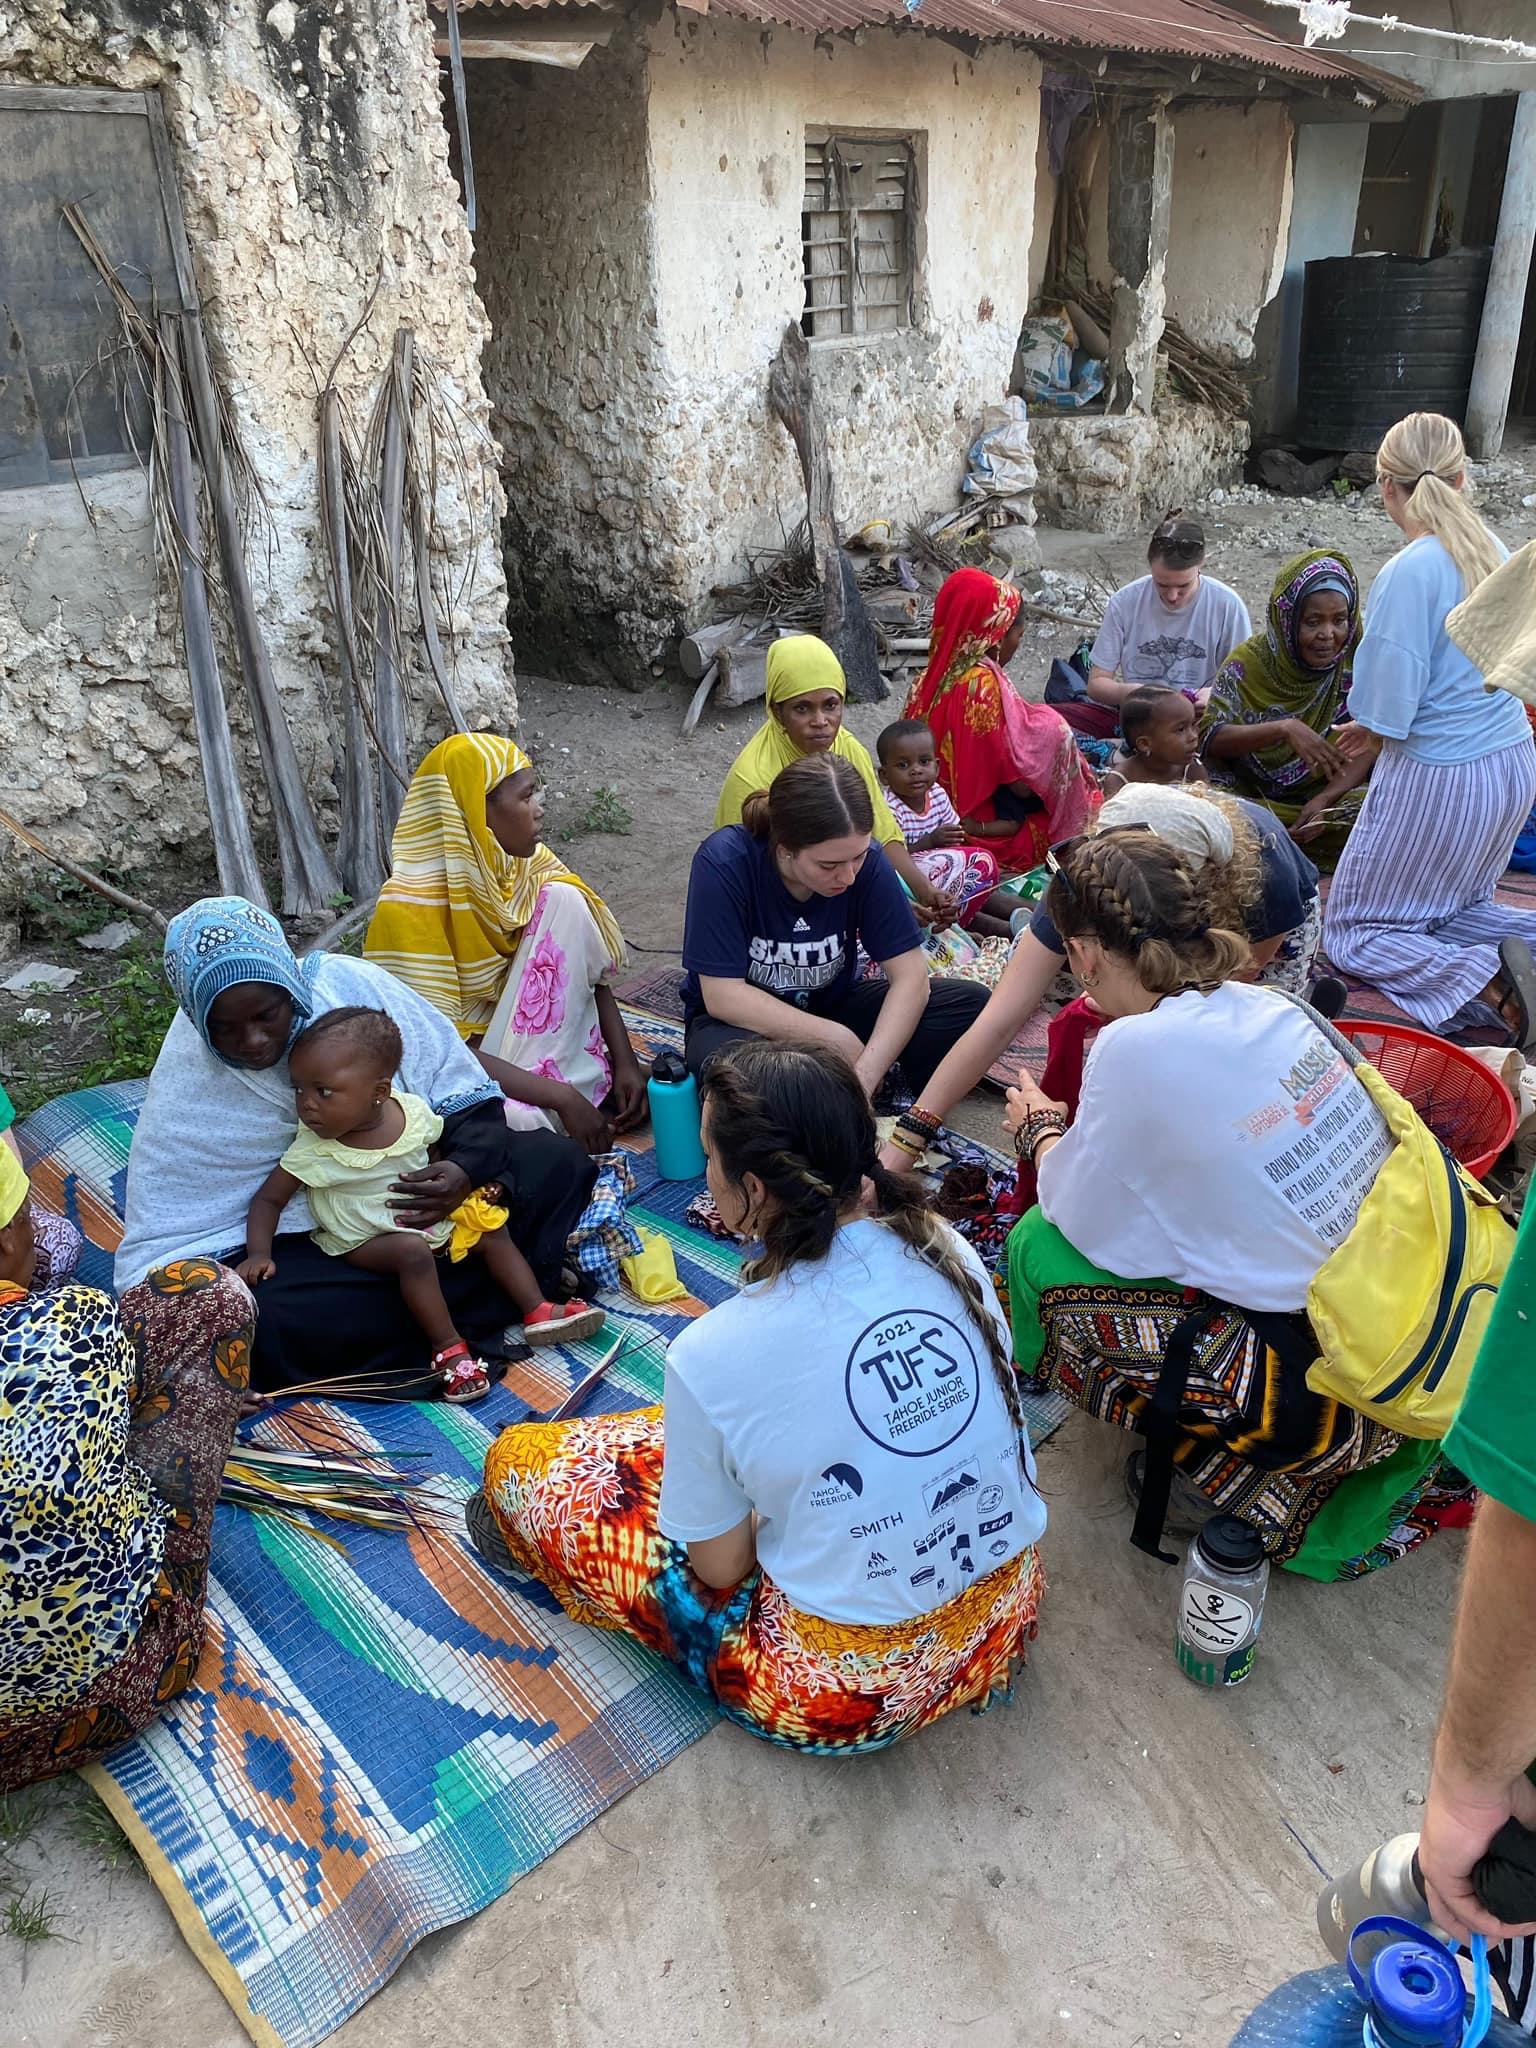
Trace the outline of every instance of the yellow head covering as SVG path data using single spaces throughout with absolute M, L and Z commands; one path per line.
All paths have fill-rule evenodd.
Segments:
M 723 785 L 714 820 L 716 828 L 740 822 L 746 797 L 768 789 L 780 770 L 803 756 L 773 711 L 773 706 L 829 689 L 846 698 L 846 682 L 840 663 L 828 643 L 813 635 L 803 634 L 782 637 L 771 644 L 766 661 L 766 717 L 763 725 L 737 756 Z M 843 726 L 830 751 L 848 760 L 857 770 L 869 791 L 874 813 L 874 840 L 882 845 L 901 841 L 903 836 L 887 804 L 869 754 L 860 741 Z
M 28 1178 L 19 1160 L 8 1144 L 0 1139 L 0 1229 L 10 1224 L 28 1199 L 29 1189 Z
M 396 826 L 391 853 L 392 872 L 368 928 L 365 957 L 399 977 L 452 1020 L 466 1039 L 480 1034 L 492 1018 L 509 962 L 545 883 L 556 878 L 577 888 L 587 898 L 615 966 L 624 965 L 623 935 L 603 899 L 542 842 L 528 859 L 505 854 L 486 823 L 486 798 L 502 782 L 531 764 L 516 743 L 495 734 L 453 734 L 431 751 L 413 777 Z

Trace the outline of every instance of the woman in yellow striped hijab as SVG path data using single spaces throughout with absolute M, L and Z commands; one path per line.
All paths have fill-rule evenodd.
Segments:
M 605 901 L 538 839 L 544 813 L 532 764 L 515 742 L 495 734 L 453 734 L 430 752 L 412 779 L 393 837 L 390 874 L 367 932 L 365 957 L 404 981 L 452 1020 L 509 1100 L 509 1123 L 533 1125 L 559 1120 L 590 1151 L 606 1150 L 614 1133 L 634 1126 L 644 1106 L 644 1081 L 608 980 L 625 961 L 623 937 Z

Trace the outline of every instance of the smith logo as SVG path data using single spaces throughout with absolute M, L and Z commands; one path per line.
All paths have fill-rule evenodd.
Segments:
M 902 1524 L 903 1515 L 898 1511 L 884 1516 L 876 1521 L 852 1526 L 849 1533 L 854 1540 L 865 1540 L 886 1532 Z

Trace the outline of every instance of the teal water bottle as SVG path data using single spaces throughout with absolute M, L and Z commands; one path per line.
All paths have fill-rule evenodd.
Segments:
M 701 1137 L 701 1108 L 696 1080 L 678 1053 L 664 1052 L 655 1059 L 647 1086 L 658 1172 L 665 1181 L 681 1181 L 702 1177 L 706 1163 Z

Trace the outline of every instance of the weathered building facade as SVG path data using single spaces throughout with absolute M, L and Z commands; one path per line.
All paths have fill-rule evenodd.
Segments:
M 0 804 L 76 853 L 122 865 L 178 848 L 206 851 L 208 820 L 175 597 L 157 575 L 147 477 L 131 457 L 91 457 L 69 423 L 6 411 L 45 366 L 23 360 L 33 325 L 63 357 L 94 348 L 89 320 L 56 334 L 52 298 L 90 298 L 77 247 L 56 216 L 66 194 L 90 216 L 121 157 L 124 178 L 139 175 L 128 116 L 93 115 L 91 95 L 157 94 L 170 146 L 166 173 L 183 221 L 209 346 L 271 517 L 253 527 L 248 550 L 261 626 L 307 785 L 329 823 L 338 714 L 334 644 L 317 535 L 316 391 L 346 335 L 373 304 L 340 378 L 365 413 L 400 325 L 410 326 L 473 444 L 488 414 L 479 369 L 486 324 L 473 286 L 469 237 L 448 157 L 429 22 L 414 0 L 227 0 L 99 0 L 91 11 L 55 0 L 7 0 L 0 10 L 0 178 L 18 309 L 0 391 Z M 437 498 L 443 633 L 466 706 L 500 728 L 514 716 L 494 465 L 473 459 L 441 469 Z M 223 664 L 240 765 L 260 839 L 263 799 L 247 710 L 232 657 Z M 413 692 L 413 745 L 437 727 L 441 713 L 419 681 Z M 49 140 L 56 120 L 107 123 L 120 138 Z M 88 357 L 78 363 L 77 409 L 107 387 Z M 22 251 L 15 231 L 21 197 L 46 224 Z

